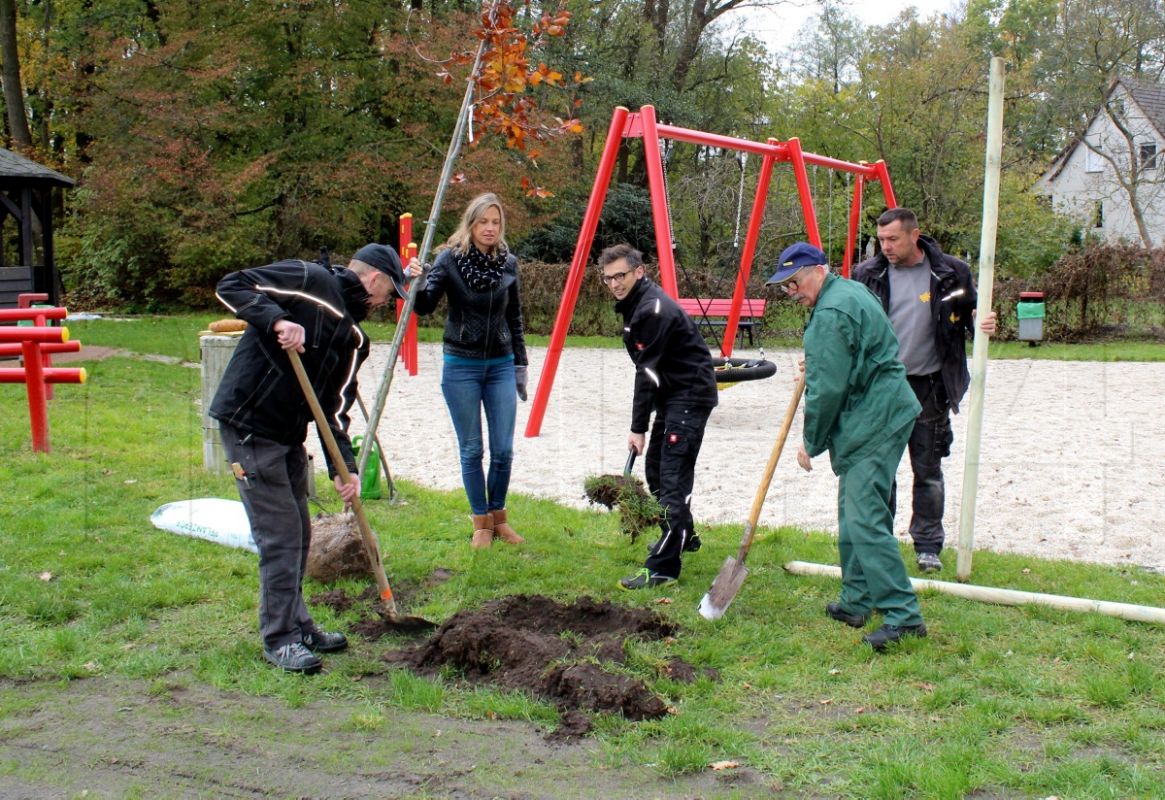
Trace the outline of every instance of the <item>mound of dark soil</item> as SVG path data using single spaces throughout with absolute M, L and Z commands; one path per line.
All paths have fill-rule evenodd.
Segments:
M 526 691 L 555 703 L 564 712 L 580 709 L 616 713 L 635 720 L 659 718 L 667 713 L 667 705 L 641 681 L 606 668 L 624 663 L 624 642 L 631 637 L 653 640 L 673 635 L 675 627 L 648 610 L 625 607 L 583 598 L 568 606 L 542 596 L 518 595 L 490 601 L 478 609 L 458 612 L 441 626 L 424 644 L 384 655 L 385 661 L 405 665 L 422 674 L 435 674 L 446 667 L 453 667 L 470 682 L 487 682 L 506 689 Z M 573 734 L 586 732 L 577 714 L 565 715 Z M 669 675 L 678 672 L 671 661 L 665 671 Z

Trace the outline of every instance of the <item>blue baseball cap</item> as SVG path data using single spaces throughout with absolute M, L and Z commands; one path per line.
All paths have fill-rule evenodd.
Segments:
M 818 248 L 804 242 L 798 242 L 785 249 L 779 257 L 776 270 L 766 283 L 766 285 L 780 284 L 790 279 L 798 271 L 806 266 L 827 265 L 828 259 L 824 252 Z

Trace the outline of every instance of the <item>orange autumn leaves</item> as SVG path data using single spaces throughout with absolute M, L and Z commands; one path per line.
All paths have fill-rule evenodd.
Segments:
M 534 57 L 544 51 L 550 39 L 563 36 L 571 19 L 570 11 L 545 12 L 525 31 L 516 20 L 518 8 L 509 0 L 502 0 L 481 15 L 481 27 L 474 33 L 485 42 L 481 66 L 476 78 L 473 123 L 479 132 L 501 136 L 509 148 L 523 152 L 528 160 L 536 164 L 540 155 L 539 144 L 557 136 L 582 133 L 583 125 L 573 114 L 582 102 L 576 90 L 592 80 L 576 70 L 569 78 L 561 71 Z M 549 197 L 553 194 L 529 178 L 523 178 L 522 185 L 527 195 L 533 197 Z M 560 115 L 549 110 L 554 103 L 566 111 Z

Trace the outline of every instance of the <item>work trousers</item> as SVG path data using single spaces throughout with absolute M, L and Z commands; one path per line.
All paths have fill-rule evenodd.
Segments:
M 660 525 L 662 535 L 649 552 L 645 565 L 652 572 L 674 578 L 680 575 L 683 548 L 693 533 L 693 520 L 690 508 L 696 462 L 711 409 L 683 403 L 664 403 L 656 408 L 645 457 L 645 473 L 650 491 L 664 509 L 664 518 Z
M 876 610 L 884 613 L 886 625 L 911 626 L 922 622 L 919 604 L 908 577 L 893 530 L 893 516 L 890 499 L 893 480 L 912 428 L 908 424 L 883 444 L 839 475 L 838 506 L 839 537 L 838 542 L 842 574 L 841 607 L 849 613 L 865 616 Z
M 945 501 L 945 489 L 941 460 L 949 454 L 953 439 L 950 417 L 950 406 L 940 372 L 928 375 L 908 376 L 908 380 L 922 408 L 914 424 L 907 447 L 913 475 L 912 512 L 909 529 L 916 553 L 932 553 L 936 555 L 942 551 L 945 539 L 943 520 Z M 896 508 L 896 484 L 891 495 L 891 510 Z
M 250 524 L 252 535 L 259 552 L 259 628 L 264 647 L 270 650 L 298 641 L 316 628 L 303 600 L 302 583 L 306 569 L 311 533 L 310 518 L 307 500 L 307 453 L 302 444 L 286 445 L 240 431 L 220 422 L 220 431 L 228 462 L 240 465 L 235 471 L 237 487 Z

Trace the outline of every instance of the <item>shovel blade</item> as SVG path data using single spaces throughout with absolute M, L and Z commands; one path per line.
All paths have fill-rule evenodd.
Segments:
M 705 618 L 711 620 L 719 619 L 725 612 L 739 591 L 748 573 L 748 569 L 743 563 L 732 557 L 727 557 L 708 592 L 701 601 L 698 612 Z

